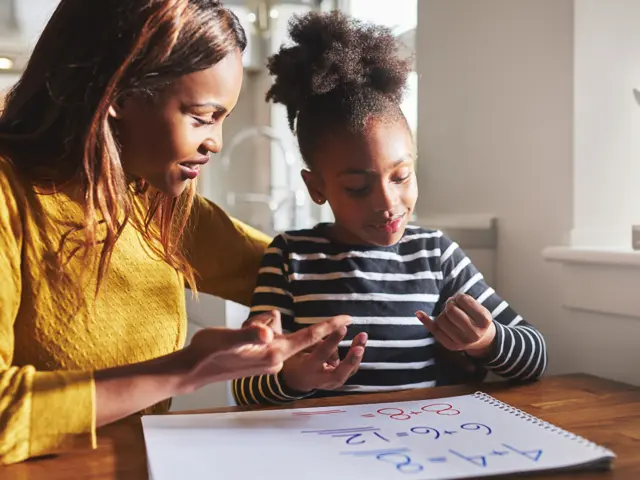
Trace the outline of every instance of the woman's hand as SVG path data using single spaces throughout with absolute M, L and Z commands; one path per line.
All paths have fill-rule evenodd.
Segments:
M 189 364 L 189 372 L 185 379 L 185 390 L 190 391 L 210 383 L 260 374 L 279 372 L 285 361 L 297 353 L 309 348 L 351 323 L 351 318 L 347 316 L 339 316 L 303 329 L 291 334 L 282 334 L 279 311 L 272 311 L 252 317 L 241 329 L 213 328 L 202 329 L 195 334 L 189 346 L 184 349 L 185 358 Z
M 285 361 L 282 370 L 282 378 L 288 387 L 299 392 L 308 392 L 316 389 L 333 390 L 343 385 L 358 369 L 363 356 L 367 339 L 367 333 L 360 333 L 354 337 L 346 357 L 340 362 L 337 347 L 347 333 L 346 327 L 341 327 L 321 342 L 310 348 L 293 356 L 289 360 Z
M 274 311 L 253 317 L 243 329 L 207 328 L 197 332 L 188 346 L 181 350 L 161 357 L 143 362 L 115 367 L 94 372 L 96 395 L 96 426 L 105 425 L 170 397 L 187 393 L 213 382 L 222 381 L 258 374 L 278 372 L 282 368 L 283 362 L 299 352 L 316 344 L 326 337 L 351 323 L 350 317 L 342 316 L 311 326 L 289 335 L 281 335 L 280 312 Z
M 449 300 L 441 314 L 434 320 L 424 312 L 420 311 L 415 314 L 439 343 L 447 349 L 453 351 L 464 351 L 468 354 L 475 357 L 485 357 L 491 349 L 496 332 L 491 313 L 471 296 L 465 294 L 461 294 Z

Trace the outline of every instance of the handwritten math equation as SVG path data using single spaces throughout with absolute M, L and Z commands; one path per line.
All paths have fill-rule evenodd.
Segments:
M 415 474 L 424 471 L 426 465 L 442 464 L 453 461 L 467 462 L 479 468 L 485 468 L 495 459 L 509 455 L 519 455 L 533 462 L 538 462 L 543 452 L 541 449 L 524 451 L 518 449 L 510 445 L 502 443 L 500 448 L 493 448 L 491 451 L 473 455 L 452 449 L 448 450 L 449 455 L 434 457 L 427 456 L 420 458 L 412 453 L 409 448 L 402 448 L 381 450 L 353 451 L 349 451 L 339 452 L 343 455 L 351 455 L 357 457 L 374 458 L 379 461 L 393 465 L 398 472 L 405 474 Z
M 449 416 L 459 415 L 460 411 L 449 404 L 445 403 L 436 403 L 426 405 L 418 409 L 406 413 L 403 409 L 392 407 L 377 409 L 375 413 L 363 414 L 360 417 L 371 418 L 379 417 L 381 416 L 390 418 L 392 420 L 404 421 L 409 420 L 419 415 L 427 413 L 434 413 L 438 415 Z M 304 411 L 291 412 L 293 416 L 337 415 L 336 414 L 346 413 L 346 410 L 334 409 L 334 410 Z
M 449 462 L 466 462 L 476 467 L 483 469 L 498 459 L 508 456 L 520 456 L 537 463 L 544 452 L 540 449 L 523 451 L 509 444 L 499 443 L 497 448 L 488 448 L 480 453 L 463 452 L 455 449 L 447 449 L 447 454 L 434 457 L 422 454 L 414 455 L 408 447 L 388 448 L 395 440 L 415 436 L 435 442 L 439 442 L 446 438 L 454 438 L 461 435 L 477 435 L 484 439 L 494 433 L 488 425 L 471 422 L 461 423 L 446 429 L 428 426 L 428 415 L 453 416 L 459 415 L 460 411 L 449 404 L 438 403 L 426 405 L 418 409 L 408 411 L 398 408 L 380 408 L 373 413 L 359 415 L 366 418 L 386 417 L 391 420 L 400 422 L 412 419 L 425 420 L 425 424 L 406 428 L 383 429 L 378 427 L 368 426 L 361 427 L 300 431 L 304 435 L 315 435 L 334 438 L 344 446 L 353 447 L 368 445 L 375 447 L 387 445 L 387 448 L 366 450 L 341 450 L 340 455 L 348 455 L 361 458 L 371 458 L 394 466 L 398 472 L 405 474 L 414 474 L 422 472 L 429 465 L 445 464 Z M 307 412 L 293 412 L 294 415 L 332 415 L 346 412 L 338 409 Z M 398 428 L 403 424 L 397 423 Z

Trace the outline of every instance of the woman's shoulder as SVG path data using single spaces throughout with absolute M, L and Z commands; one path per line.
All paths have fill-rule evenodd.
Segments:
M 6 228 L 15 229 L 23 221 L 25 197 L 25 189 L 13 162 L 5 156 L 0 155 L 0 223 L 3 229 Z
M 2 204 L 0 208 L 4 208 L 6 202 L 11 198 L 19 197 L 23 191 L 23 185 L 19 178 L 19 176 L 14 164 L 8 157 L 0 154 L 0 196 L 3 200 Z
M 17 175 L 13 162 L 7 155 L 0 154 L 0 174 L 3 178 L 15 178 Z

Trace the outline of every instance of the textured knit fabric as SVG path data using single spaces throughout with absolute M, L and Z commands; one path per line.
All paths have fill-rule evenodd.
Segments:
M 116 244 L 107 278 L 96 301 L 95 294 L 97 249 L 89 258 L 93 265 L 85 266 L 78 255 L 72 256 L 62 276 L 56 270 L 55 261 L 62 236 L 67 236 L 63 252 L 67 256 L 84 234 L 72 230 L 83 218 L 79 192 L 73 188 L 45 195 L 21 182 L 8 162 L 0 160 L 0 463 L 11 463 L 80 445 L 95 446 L 95 388 L 92 371 L 143 361 L 173 352 L 184 345 L 186 330 L 185 290 L 183 277 L 154 254 L 134 227 L 129 223 Z M 190 260 L 198 273 L 198 286 L 202 291 L 245 304 L 249 303 L 262 257 L 269 238 L 229 217 L 212 203 L 198 197 L 195 202 L 187 245 Z M 158 412 L 167 410 L 168 401 L 147 410 Z M 85 272 L 82 291 L 73 287 Z

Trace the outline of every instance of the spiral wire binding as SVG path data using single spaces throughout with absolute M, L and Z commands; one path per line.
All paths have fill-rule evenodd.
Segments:
M 553 433 L 557 433 L 568 439 L 573 440 L 589 448 L 591 448 L 605 455 L 616 456 L 612 451 L 585 438 L 567 431 L 557 426 L 525 412 L 501 401 L 492 396 L 479 391 L 473 394 L 473 397 L 496 407 L 525 421 L 530 422 L 545 429 Z

